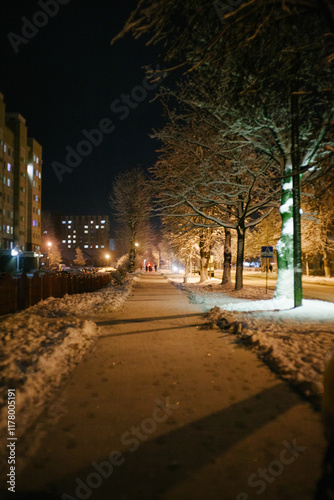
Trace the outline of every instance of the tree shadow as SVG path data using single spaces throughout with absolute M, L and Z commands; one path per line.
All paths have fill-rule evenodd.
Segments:
M 141 430 L 141 434 L 145 439 L 135 438 L 139 446 L 134 450 L 134 438 L 129 429 L 127 442 L 123 441 L 123 450 L 125 443 L 128 447 L 121 453 L 125 463 L 115 467 L 111 475 L 101 479 L 98 489 L 91 488 L 90 500 L 102 499 L 152 500 L 160 498 L 172 488 L 195 475 L 197 471 L 219 458 L 232 447 L 289 410 L 301 401 L 294 393 L 289 391 L 284 383 L 278 383 L 277 385 L 214 413 L 179 427 L 178 418 L 178 409 L 170 409 L 171 414 L 165 424 L 157 424 L 156 429 L 150 436 Z M 88 463 L 87 467 L 77 470 L 75 475 L 64 477 L 56 482 L 50 481 L 48 490 L 51 495 L 57 494 L 59 498 L 76 499 L 77 477 L 87 485 L 87 477 L 96 470 Z M 91 460 L 98 463 L 108 460 L 108 456 L 95 456 L 93 443 Z M 174 427 L 169 431 L 156 437 L 159 431 L 159 426 Z M 24 499 L 41 498 L 37 496 L 17 497 Z M 288 439 L 292 437 L 283 433 L 281 439 Z M 44 500 L 53 500 L 53 496 L 48 497 L 46 492 Z M 141 423 L 134 420 L 134 425 L 143 425 L 144 419 Z M 110 454 L 115 448 L 115 442 L 110 447 Z M 54 463 L 55 473 L 57 473 L 57 463 Z M 235 484 L 236 492 L 238 494 L 238 484 Z M 62 497 L 64 493 L 71 496 Z M 219 500 L 225 497 L 220 495 Z M 248 478 L 242 478 L 243 482 Z

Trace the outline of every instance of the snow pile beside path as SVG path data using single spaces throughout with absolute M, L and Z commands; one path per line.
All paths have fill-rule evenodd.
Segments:
M 56 299 L 51 297 L 37 304 L 29 309 L 32 313 L 47 317 L 58 317 L 82 314 L 95 314 L 103 312 L 110 312 L 119 308 L 130 294 L 132 289 L 132 284 L 137 278 L 124 282 L 122 286 L 116 287 L 109 285 L 95 292 L 70 295 L 66 295 L 61 299 Z
M 98 329 L 95 323 L 84 318 L 100 312 L 110 312 L 119 308 L 124 302 L 131 292 L 132 280 L 117 288 L 109 286 L 95 292 L 66 296 L 60 299 L 49 298 L 19 313 L 8 315 L 0 320 L 0 366 L 1 370 L 0 385 L 0 432 L 7 428 L 7 389 L 16 388 L 17 419 L 19 423 L 19 430 L 20 436 L 43 408 L 47 399 L 69 374 L 75 365 L 80 362 L 84 355 L 98 337 Z
M 258 312 L 256 307 L 250 312 L 248 307 L 248 312 L 236 312 L 236 304 L 233 304 L 233 312 L 215 306 L 208 314 L 208 320 L 211 325 L 216 325 L 228 334 L 234 334 L 233 340 L 251 347 L 281 378 L 287 381 L 301 393 L 311 399 L 315 406 L 319 407 L 323 390 L 322 378 L 324 370 L 334 350 L 334 304 L 326 303 L 319 301 L 305 301 L 307 304 L 300 308 L 286 311 L 266 311 Z M 252 304 L 256 306 L 259 304 L 253 302 Z
M 31 416 L 39 413 L 42 409 L 49 392 L 56 389 L 80 360 L 96 338 L 98 330 L 94 322 L 74 318 L 51 321 L 35 315 L 20 313 L 1 323 L 1 333 L 5 332 L 1 344 L 1 369 L 0 390 L 1 400 L 0 429 L 4 429 L 7 425 L 7 412 L 6 401 L 8 389 L 16 388 L 16 413 L 20 435 L 30 423 Z

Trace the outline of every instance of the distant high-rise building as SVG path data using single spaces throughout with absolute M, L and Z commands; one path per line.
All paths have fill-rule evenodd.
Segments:
M 70 261 L 74 259 L 75 251 L 79 247 L 84 253 L 84 257 L 87 258 L 87 263 L 95 265 L 105 265 L 106 261 L 106 254 L 110 254 L 109 243 L 109 217 L 105 215 L 65 215 L 67 216 L 58 215 L 56 221 L 56 230 L 57 236 L 60 241 L 60 248 L 62 255 L 65 260 Z
M 7 113 L 3 95 L 0 92 L 0 181 L 1 185 L 0 192 L 0 270 L 9 270 L 17 267 L 27 270 L 38 265 L 38 260 L 41 248 L 41 204 L 42 146 L 34 138 L 28 138 L 26 120 L 18 113 Z

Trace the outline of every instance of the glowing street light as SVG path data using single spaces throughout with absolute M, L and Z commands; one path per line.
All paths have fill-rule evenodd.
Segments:
M 110 256 L 109 254 L 106 254 L 107 263 L 107 267 L 108 267 L 108 263 Z

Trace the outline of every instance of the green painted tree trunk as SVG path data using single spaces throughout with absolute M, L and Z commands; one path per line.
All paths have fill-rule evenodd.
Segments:
M 293 202 L 292 181 L 292 177 L 288 175 L 292 174 L 292 167 L 290 163 L 286 165 L 284 173 L 286 176 L 282 182 L 282 191 L 280 212 L 282 220 L 282 228 L 281 237 L 276 246 L 278 270 L 276 287 L 274 297 L 279 298 L 294 299 L 294 265 L 293 242 Z

